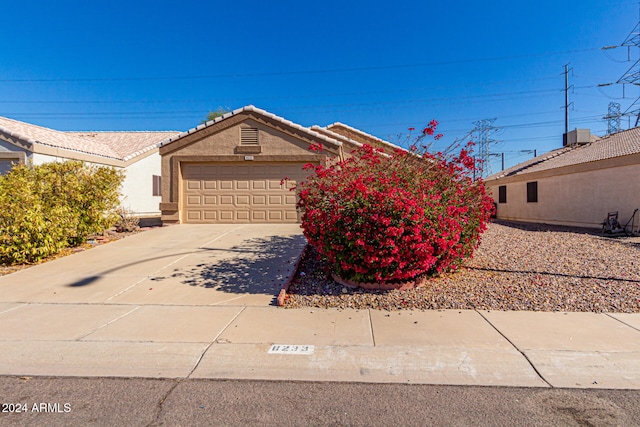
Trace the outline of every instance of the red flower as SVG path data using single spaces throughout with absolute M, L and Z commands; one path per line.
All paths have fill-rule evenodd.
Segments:
M 345 278 L 360 281 L 383 280 L 406 280 L 421 274 L 432 274 L 457 268 L 476 248 L 493 206 L 480 181 L 475 182 L 467 175 L 475 166 L 469 152 L 463 151 L 456 157 L 449 157 L 443 154 L 418 153 L 422 158 L 410 155 L 405 151 L 397 150 L 389 157 L 383 157 L 371 146 L 365 145 L 353 152 L 353 157 L 326 166 L 320 165 L 304 184 L 298 182 L 299 208 L 302 214 L 302 226 L 308 241 L 330 265 L 333 272 Z M 438 123 L 434 119 L 417 140 L 433 134 Z

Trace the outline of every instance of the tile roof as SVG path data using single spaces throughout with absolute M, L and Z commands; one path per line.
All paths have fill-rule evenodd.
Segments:
M 293 128 L 308 134 L 316 139 L 319 139 L 329 143 L 335 146 L 341 146 L 342 142 L 319 133 L 309 128 L 300 125 L 262 109 L 256 107 L 252 105 L 249 105 L 232 111 L 189 130 L 168 138 L 160 142 L 159 146 L 164 146 L 188 135 L 199 131 L 222 121 L 232 116 L 245 112 L 253 112 L 276 121 Z
M 640 153 L 640 128 L 634 128 L 610 135 L 583 145 L 576 145 L 564 147 L 546 153 L 488 177 L 486 181 L 558 168 L 573 165 L 599 161 L 617 157 Z
M 0 134 L 4 134 L 30 144 L 47 146 L 64 149 L 81 153 L 125 161 L 129 160 L 137 156 L 154 149 L 158 146 L 158 142 L 170 135 L 176 135 L 176 131 L 163 132 L 64 132 L 27 123 L 0 116 Z
M 398 149 L 399 148 L 404 149 L 388 141 L 382 139 L 340 122 L 336 122 L 325 127 L 325 129 L 336 133 L 340 133 L 335 131 L 341 128 L 353 134 L 358 135 L 366 140 L 371 140 L 380 144 L 392 150 Z

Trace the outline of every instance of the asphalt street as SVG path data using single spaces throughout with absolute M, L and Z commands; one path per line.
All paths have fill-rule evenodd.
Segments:
M 246 426 L 306 426 L 313 425 L 384 426 L 399 425 L 414 426 L 640 426 L 640 390 L 555 389 L 504 387 L 451 386 L 355 383 L 268 381 L 237 381 L 182 379 L 88 378 L 0 377 L 0 394 L 3 405 L 0 420 L 2 426 Z

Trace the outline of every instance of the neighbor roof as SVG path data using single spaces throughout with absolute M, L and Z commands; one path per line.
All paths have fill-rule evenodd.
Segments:
M 337 133 L 344 136 L 348 138 L 351 136 L 358 136 L 364 140 L 373 142 L 378 143 L 392 150 L 398 149 L 399 148 L 404 150 L 403 148 L 396 145 L 392 143 L 382 139 L 345 124 L 340 122 L 336 122 L 323 128 L 331 132 Z M 347 130 L 346 134 L 338 132 L 341 130 L 346 132 Z
M 640 153 L 640 128 L 634 128 L 610 135 L 583 145 L 573 145 L 554 150 L 495 174 L 487 178 L 487 181 L 508 177 L 564 167 L 579 164 L 594 162 L 617 157 Z
M 157 148 L 158 142 L 170 135 L 177 135 L 176 131 L 105 132 L 70 132 L 60 131 L 15 120 L 0 116 L 0 133 L 30 145 L 40 145 L 58 148 L 123 161 L 127 161 L 144 153 Z
M 256 107 L 252 105 L 249 105 L 244 107 L 234 110 L 212 120 L 174 136 L 172 136 L 160 142 L 159 146 L 164 146 L 184 137 L 220 122 L 230 117 L 244 112 L 255 113 L 279 122 L 290 127 L 308 134 L 316 139 L 322 140 L 335 146 L 341 146 L 342 142 L 317 132 L 309 128 L 300 125 L 262 109 Z

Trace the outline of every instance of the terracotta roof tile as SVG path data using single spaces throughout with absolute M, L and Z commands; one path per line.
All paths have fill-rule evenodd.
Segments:
M 603 160 L 628 155 L 640 153 L 640 128 L 634 128 L 628 130 L 619 132 L 591 142 L 584 145 L 569 146 L 554 150 L 505 170 L 488 177 L 487 180 L 492 180 L 510 176 L 521 175 L 573 165 Z
M 158 142 L 178 132 L 64 132 L 27 123 L 0 116 L 0 132 L 28 143 L 49 146 L 104 157 L 125 161 L 158 147 Z
M 183 137 L 196 132 L 206 127 L 211 126 L 232 116 L 245 112 L 254 112 L 263 116 L 274 120 L 310 135 L 316 138 L 324 141 L 336 146 L 341 146 L 342 142 L 315 131 L 309 128 L 300 125 L 278 116 L 265 110 L 258 108 L 252 105 L 249 105 L 232 111 L 205 123 L 174 136 L 167 138 L 160 142 L 159 146 L 164 146 L 173 142 Z

